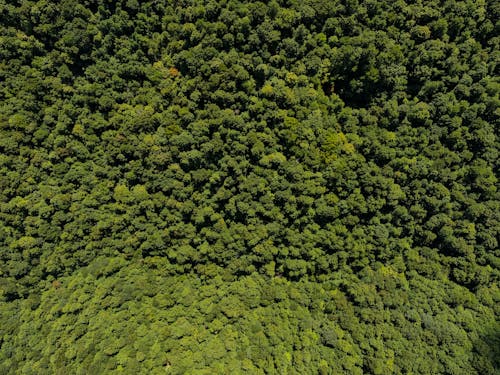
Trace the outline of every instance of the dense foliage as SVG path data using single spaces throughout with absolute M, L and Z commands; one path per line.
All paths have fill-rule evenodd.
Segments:
M 257 2 L 242 0 L 144 1 L 0 0 L 0 374 L 97 374 L 101 373 L 242 374 L 494 374 L 499 369 L 500 264 L 499 119 L 500 6 L 496 0 L 285 0 Z

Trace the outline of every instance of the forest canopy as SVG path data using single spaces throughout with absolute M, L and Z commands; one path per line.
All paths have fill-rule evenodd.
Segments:
M 500 263 L 499 118 L 500 6 L 496 0 L 300 0 L 58 1 L 0 0 L 0 374 L 451 374 L 497 374 L 500 367 Z

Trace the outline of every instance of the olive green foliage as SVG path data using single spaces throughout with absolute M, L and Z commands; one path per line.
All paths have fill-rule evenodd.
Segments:
M 245 374 L 496 374 L 499 370 L 500 247 L 499 120 L 500 8 L 495 0 L 290 0 L 96 1 L 0 0 L 0 374 Z

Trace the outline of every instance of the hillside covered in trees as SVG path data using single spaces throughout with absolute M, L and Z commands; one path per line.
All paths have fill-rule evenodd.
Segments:
M 500 353 L 500 259 L 499 122 L 500 4 L 494 0 L 149 0 L 61 0 L 0 0 L 0 374 L 456 374 L 498 374 Z

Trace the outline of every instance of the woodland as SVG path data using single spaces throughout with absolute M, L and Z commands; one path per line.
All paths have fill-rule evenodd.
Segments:
M 496 0 L 59 0 L 0 0 L 0 374 L 237 374 L 407 374 L 492 375 L 500 373 L 500 198 L 499 181 L 500 3 Z

